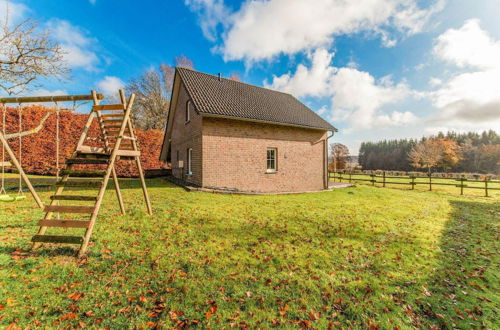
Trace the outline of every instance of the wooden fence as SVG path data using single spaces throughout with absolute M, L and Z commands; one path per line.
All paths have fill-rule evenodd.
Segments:
M 370 184 L 374 186 L 379 183 L 383 188 L 390 184 L 401 185 L 409 185 L 413 191 L 417 185 L 427 185 L 429 191 L 433 191 L 433 186 L 453 186 L 460 189 L 460 194 L 464 196 L 464 189 L 483 189 L 485 197 L 489 197 L 489 191 L 500 191 L 500 180 L 492 180 L 486 176 L 482 179 L 471 179 L 464 176 L 457 178 L 436 177 L 431 175 L 422 176 L 408 175 L 386 175 L 385 170 L 378 174 L 374 172 L 370 173 L 358 173 L 347 171 L 338 171 L 336 172 L 329 172 L 329 177 L 336 181 L 353 183 L 358 182 Z M 408 179 L 408 181 L 394 181 L 394 179 Z M 468 183 L 474 183 L 478 185 L 471 185 Z M 448 182 L 441 182 L 443 181 L 450 181 Z

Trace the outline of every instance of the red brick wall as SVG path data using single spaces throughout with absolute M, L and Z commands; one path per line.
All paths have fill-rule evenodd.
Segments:
M 203 117 L 203 187 L 236 189 L 242 191 L 271 192 L 290 192 L 319 190 L 324 189 L 324 141 L 327 132 L 322 131 L 274 125 L 263 124 L 237 120 L 219 119 Z M 277 148 L 278 159 L 277 172 L 272 174 L 266 172 L 266 155 L 268 147 Z
M 202 168 L 201 159 L 202 151 L 201 147 L 202 145 L 201 132 L 202 118 L 192 109 L 190 113 L 190 120 L 187 124 L 185 121 L 185 111 L 189 97 L 182 82 L 181 85 L 173 121 L 171 140 L 171 154 L 172 174 L 176 177 L 201 186 L 202 184 Z M 192 176 L 187 175 L 187 149 L 192 147 Z M 178 160 L 184 161 L 184 169 L 178 167 Z M 179 154 L 179 158 L 177 158 L 177 150 Z

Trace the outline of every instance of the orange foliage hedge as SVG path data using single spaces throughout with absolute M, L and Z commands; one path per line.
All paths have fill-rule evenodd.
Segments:
M 40 132 L 22 138 L 22 166 L 25 172 L 31 174 L 54 175 L 56 171 L 56 114 L 52 113 L 45 123 Z M 70 157 L 76 146 L 89 114 L 81 114 L 68 110 L 60 111 L 60 162 L 61 168 L 65 168 L 65 160 Z M 157 130 L 144 131 L 136 129 L 135 132 L 138 139 L 138 144 L 141 151 L 141 162 L 144 170 L 163 168 L 164 164 L 159 159 L 163 137 L 163 131 Z M 38 126 L 41 120 L 48 111 L 53 112 L 52 108 L 36 105 L 23 107 L 22 131 L 30 130 Z M 135 162 L 119 160 L 116 165 L 118 175 L 124 177 L 134 177 L 138 175 Z M 6 130 L 7 134 L 18 132 L 19 116 L 16 108 L 7 107 Z M 9 144 L 19 158 L 19 147 L 18 138 L 8 140 Z M 97 123 L 94 119 L 89 136 L 94 137 L 100 137 Z M 0 113 L 0 127 L 1 125 L 1 111 Z M 91 145 L 93 143 L 85 143 Z

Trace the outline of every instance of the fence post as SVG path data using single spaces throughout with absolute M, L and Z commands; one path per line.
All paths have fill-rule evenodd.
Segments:
M 375 184 L 375 181 L 373 172 L 373 170 L 371 174 L 370 174 L 372 186 L 376 185 Z
M 349 183 L 353 182 L 352 181 L 352 171 L 350 171 L 349 174 Z
M 339 171 L 338 173 L 339 175 L 339 182 L 342 182 L 342 172 Z
M 411 175 L 412 183 L 411 181 L 412 188 L 410 189 L 414 190 L 415 184 L 415 176 L 413 175 Z
M 461 195 L 463 195 L 464 183 L 463 185 L 464 179 L 462 176 L 460 179 L 461 183 L 460 185 L 461 191 Z
M 432 191 L 432 173 L 430 172 L 428 173 L 429 177 L 429 191 Z
M 386 173 L 387 172 L 383 171 L 383 187 L 387 186 L 386 185 Z
M 485 197 L 488 197 L 488 179 L 486 176 L 484 180 L 485 186 Z

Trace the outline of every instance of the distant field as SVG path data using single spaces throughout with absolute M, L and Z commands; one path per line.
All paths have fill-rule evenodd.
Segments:
M 342 327 L 391 329 L 396 328 L 499 328 L 498 313 L 500 285 L 499 248 L 500 198 L 472 197 L 446 193 L 373 188 L 365 185 L 319 193 L 265 196 L 227 195 L 186 191 L 160 179 L 147 180 L 155 214 L 150 218 L 145 212 L 138 180 L 122 180 L 128 214 L 121 217 L 113 190 L 106 193 L 102 215 L 98 218 L 87 259 L 75 260 L 72 248 L 43 248 L 30 253 L 30 238 L 37 230 L 36 223 L 43 215 L 30 198 L 18 203 L 0 204 L 0 326 L 64 328 L 87 327 L 103 328 L 178 327 L 197 324 L 200 328 L 247 327 L 257 328 L 284 327 Z M 50 193 L 42 190 L 41 197 L 47 202 Z

